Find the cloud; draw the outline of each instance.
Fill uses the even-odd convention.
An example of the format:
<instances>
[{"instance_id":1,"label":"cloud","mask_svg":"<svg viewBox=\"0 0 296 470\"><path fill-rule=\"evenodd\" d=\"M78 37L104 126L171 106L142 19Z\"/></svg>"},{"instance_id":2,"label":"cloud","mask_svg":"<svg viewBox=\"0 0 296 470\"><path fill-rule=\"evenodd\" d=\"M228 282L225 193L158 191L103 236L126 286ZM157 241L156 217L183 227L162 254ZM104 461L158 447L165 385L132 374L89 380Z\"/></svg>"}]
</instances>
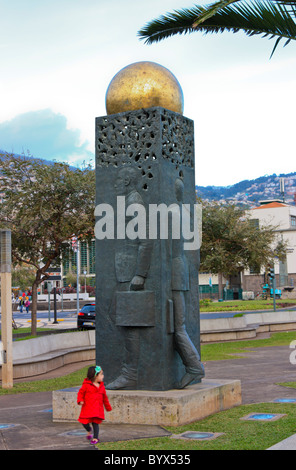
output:
<instances>
[{"instance_id":1,"label":"cloud","mask_svg":"<svg viewBox=\"0 0 296 470\"><path fill-rule=\"evenodd\" d=\"M83 162L90 163L94 161L94 153L89 150L87 141L81 142L80 133L79 129L72 129L67 127L67 118L61 114L55 113L50 109L37 110L18 115L11 120L0 123L0 148L8 152L29 154L34 157L65 162L78 166L83 164Z\"/></svg>"}]
</instances>

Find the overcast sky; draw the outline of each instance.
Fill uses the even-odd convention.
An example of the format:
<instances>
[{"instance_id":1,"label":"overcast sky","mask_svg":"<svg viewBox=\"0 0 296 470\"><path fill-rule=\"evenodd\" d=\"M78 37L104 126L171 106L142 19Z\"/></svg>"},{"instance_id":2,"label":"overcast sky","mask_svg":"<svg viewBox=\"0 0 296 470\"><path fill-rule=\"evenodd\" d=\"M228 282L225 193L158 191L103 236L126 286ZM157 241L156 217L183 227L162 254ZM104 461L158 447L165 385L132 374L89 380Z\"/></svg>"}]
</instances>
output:
<instances>
[{"instance_id":1,"label":"overcast sky","mask_svg":"<svg viewBox=\"0 0 296 470\"><path fill-rule=\"evenodd\" d=\"M134 62L145 60L156 62L168 68L178 78L184 94L184 115L195 122L196 185L231 185L240 181L274 173L295 172L296 46L294 41L284 48L280 44L273 58L269 60L274 41L260 38L248 38L242 34L231 34L202 36L198 33L170 38L160 43L148 46L137 37L137 31L148 21L174 9L193 6L195 2L187 0L49 0L0 0L0 149L17 153L27 152L37 157L64 161L77 165L94 160L94 139L95 117L105 115L105 94L111 79L122 68Z\"/></svg>"}]
</instances>

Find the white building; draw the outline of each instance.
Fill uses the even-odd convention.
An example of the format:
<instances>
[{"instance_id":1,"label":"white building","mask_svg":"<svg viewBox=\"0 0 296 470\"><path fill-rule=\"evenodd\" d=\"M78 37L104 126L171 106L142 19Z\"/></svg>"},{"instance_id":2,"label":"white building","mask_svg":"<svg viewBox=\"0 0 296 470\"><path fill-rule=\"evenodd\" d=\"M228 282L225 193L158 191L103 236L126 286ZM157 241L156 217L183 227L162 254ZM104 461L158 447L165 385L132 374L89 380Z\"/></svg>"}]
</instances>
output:
<instances>
[{"instance_id":1,"label":"white building","mask_svg":"<svg viewBox=\"0 0 296 470\"><path fill-rule=\"evenodd\" d=\"M296 206L287 204L279 200L274 200L270 201L261 201L260 206L247 211L250 217L260 227L268 225L273 227L278 236L277 239L287 243L288 248L286 258L284 261L276 259L274 264L276 283L276 287L281 289L284 296L290 292L294 298L296 294ZM260 291L261 286L266 280L264 277L264 272L254 273L245 270L242 281L242 287L244 291ZM292 292L295 285L295 293Z\"/></svg>"},{"instance_id":2,"label":"white building","mask_svg":"<svg viewBox=\"0 0 296 470\"><path fill-rule=\"evenodd\" d=\"M282 290L282 297L296 297L296 206L287 204L279 200L260 201L260 206L249 210L246 213L254 222L259 227L267 226L272 226L277 234L277 240L287 242L288 249L285 261L274 260L276 287ZM237 275L227 280L223 278L223 298L236 299L243 297L243 292L253 293L255 298L257 294L262 292L262 286L269 280L263 266L261 271L257 272L250 270L245 270ZM200 273L199 280L201 298L218 298L218 274Z\"/></svg>"}]
</instances>

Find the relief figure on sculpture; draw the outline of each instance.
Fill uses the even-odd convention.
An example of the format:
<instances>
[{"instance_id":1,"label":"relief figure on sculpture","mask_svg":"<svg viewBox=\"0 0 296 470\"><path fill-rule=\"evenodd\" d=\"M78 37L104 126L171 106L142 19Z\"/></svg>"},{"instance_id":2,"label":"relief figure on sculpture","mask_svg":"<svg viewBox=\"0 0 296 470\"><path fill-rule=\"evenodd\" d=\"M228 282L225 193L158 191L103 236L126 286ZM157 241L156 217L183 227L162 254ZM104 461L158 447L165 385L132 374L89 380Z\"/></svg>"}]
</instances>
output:
<instances>
[{"instance_id":1,"label":"relief figure on sculpture","mask_svg":"<svg viewBox=\"0 0 296 470\"><path fill-rule=\"evenodd\" d=\"M180 356L185 367L185 373L181 380L176 386L176 388L183 388L195 381L199 381L205 375L204 368L200 360L199 354L188 334L186 330L186 305L185 292L190 290L189 273L187 259L184 252L184 240L182 236L178 238L171 238L170 243L171 252L169 255L171 258L171 283L173 306L174 330L174 339L175 347ZM181 178L175 179L175 193L178 204L182 205L184 194L184 184ZM182 210L180 214L182 217ZM180 223L182 227L181 219Z\"/></svg>"},{"instance_id":2,"label":"relief figure on sculpture","mask_svg":"<svg viewBox=\"0 0 296 470\"><path fill-rule=\"evenodd\" d=\"M142 239L139 237L133 240L126 238L117 240L115 254L115 270L117 282L115 295L112 304L112 308L115 309L115 321L117 326L123 328L124 348L124 356L120 375L111 383L105 387L111 390L122 389L137 389L138 373L138 367L140 348L140 337L141 327L149 326L153 326L154 302L154 293L149 291L145 291L145 282L149 271L151 259L151 254L154 242L146 238ZM137 170L129 165L118 169L118 173L114 187L117 194L126 197L126 207L132 204L139 204L144 206L143 200L137 189ZM129 217L125 217L125 223L129 222ZM145 311L147 307L149 311Z\"/></svg>"}]
</instances>

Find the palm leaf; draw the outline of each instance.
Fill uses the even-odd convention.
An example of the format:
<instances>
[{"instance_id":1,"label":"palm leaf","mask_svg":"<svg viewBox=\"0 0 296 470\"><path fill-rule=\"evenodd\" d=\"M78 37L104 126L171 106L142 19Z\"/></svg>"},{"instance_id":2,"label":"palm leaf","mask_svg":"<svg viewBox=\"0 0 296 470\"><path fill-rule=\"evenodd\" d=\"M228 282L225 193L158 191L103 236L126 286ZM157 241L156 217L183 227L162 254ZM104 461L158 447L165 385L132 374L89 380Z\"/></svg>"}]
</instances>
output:
<instances>
[{"instance_id":1,"label":"palm leaf","mask_svg":"<svg viewBox=\"0 0 296 470\"><path fill-rule=\"evenodd\" d=\"M279 3L285 5L296 5L296 0L275 0Z\"/></svg>"},{"instance_id":2,"label":"palm leaf","mask_svg":"<svg viewBox=\"0 0 296 470\"><path fill-rule=\"evenodd\" d=\"M224 8L232 3L239 1L240 0L221 0L205 8L204 9L203 13L201 13L193 24L193 28L195 28L200 24L207 20L209 18L216 14L218 11Z\"/></svg>"},{"instance_id":3,"label":"palm leaf","mask_svg":"<svg viewBox=\"0 0 296 470\"><path fill-rule=\"evenodd\" d=\"M292 40L296 40L296 24L294 19L296 15L296 3L288 0L281 0L278 2L273 2L269 0L259 2L255 1L249 3L243 2L236 2L230 6L231 2L224 0L211 5L207 8L199 6L196 6L191 9L184 9L172 12L160 17L160 18L150 22L141 29L138 34L146 43L150 44L172 36L178 34L184 34L199 31L205 34L212 33L221 33L226 31L235 33L242 30L247 36L260 35L270 39L275 38L276 40L271 56L282 38L286 40L285 45ZM286 1L289 1L289 6L282 3Z\"/></svg>"},{"instance_id":4,"label":"palm leaf","mask_svg":"<svg viewBox=\"0 0 296 470\"><path fill-rule=\"evenodd\" d=\"M160 41L176 34L185 34L193 31L193 23L197 20L198 16L204 13L205 9L198 6L192 9L184 9L168 13L146 24L138 33L141 39L145 39L145 43L149 44Z\"/></svg>"}]
</instances>

